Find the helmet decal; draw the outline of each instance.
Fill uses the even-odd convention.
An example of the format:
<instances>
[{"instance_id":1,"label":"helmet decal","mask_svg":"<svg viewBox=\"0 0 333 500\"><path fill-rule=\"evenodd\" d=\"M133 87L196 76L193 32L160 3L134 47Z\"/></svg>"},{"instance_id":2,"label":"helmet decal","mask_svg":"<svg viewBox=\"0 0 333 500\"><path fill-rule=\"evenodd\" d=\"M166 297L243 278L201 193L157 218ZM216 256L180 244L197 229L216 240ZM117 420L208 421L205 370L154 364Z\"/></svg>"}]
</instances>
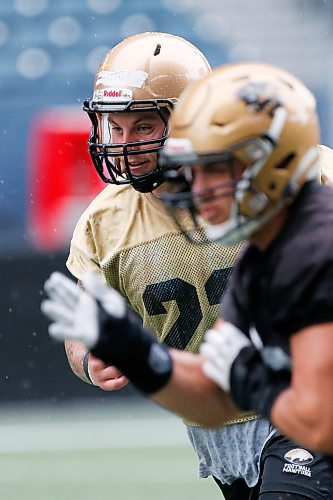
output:
<instances>
[{"instance_id":1,"label":"helmet decal","mask_svg":"<svg viewBox=\"0 0 333 500\"><path fill-rule=\"evenodd\" d=\"M130 70L114 71L102 71L96 74L96 86L101 85L106 85L123 87L130 86L130 87L143 88L148 76L148 72L132 69L134 70L128 69Z\"/></svg>"}]
</instances>

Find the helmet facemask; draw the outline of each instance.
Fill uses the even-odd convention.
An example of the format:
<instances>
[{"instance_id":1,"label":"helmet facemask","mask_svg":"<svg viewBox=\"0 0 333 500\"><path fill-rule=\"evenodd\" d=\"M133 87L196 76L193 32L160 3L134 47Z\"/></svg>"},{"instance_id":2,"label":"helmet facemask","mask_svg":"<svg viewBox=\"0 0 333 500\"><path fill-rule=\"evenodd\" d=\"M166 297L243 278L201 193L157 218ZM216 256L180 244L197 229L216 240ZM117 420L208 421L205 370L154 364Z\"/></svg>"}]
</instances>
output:
<instances>
[{"instance_id":1,"label":"helmet facemask","mask_svg":"<svg viewBox=\"0 0 333 500\"><path fill-rule=\"evenodd\" d=\"M259 152L251 140L245 144L241 144L238 148L231 148L222 152L213 154L199 154L188 164L184 154L173 155L172 160L168 154L168 143L162 155L162 162L168 163L169 169L165 171L164 176L168 182L166 190L162 193L161 197L171 212L181 230L190 241L197 244L206 244L216 238L211 238L207 223L200 214L201 209L205 204L229 198L234 200L239 182L245 165L244 160L246 148L256 152L257 159ZM227 178L213 183L209 186L194 192L193 182L198 168L208 175L214 173L219 176L225 173ZM175 169L176 163L182 163L181 169ZM192 155L187 154L188 159Z\"/></svg>"},{"instance_id":2,"label":"helmet facemask","mask_svg":"<svg viewBox=\"0 0 333 500\"><path fill-rule=\"evenodd\" d=\"M256 180L274 152L278 138L270 135L268 130L268 134L261 138L252 138L226 149L219 153L196 155L196 160L187 164L184 155L172 155L172 160L168 153L168 143L162 155L162 162L168 163L169 169L163 175L169 182L169 187L161 196L171 212L178 225L189 240L194 243L204 244L213 241L229 246L247 239L285 206L291 202L299 190L299 180L303 178L305 171L307 180L312 180L316 179L318 169L316 148L310 149L299 164L279 200L272 204L268 196L256 187ZM217 170L219 164L223 163L223 168L228 170L230 180L216 184L193 194L192 188L194 163L200 164L213 169ZM213 201L225 197L233 197L230 211L225 221L218 224L211 224L203 220L200 214L200 206L207 201ZM237 174L233 165L232 158L236 158L244 164L244 171L242 175ZM178 171L173 166L180 162L184 163ZM276 168L287 168L288 158L285 165L277 165ZM283 124L284 112L277 117ZM247 214L245 217L243 205L245 200ZM192 226L189 225L189 216L192 220ZM192 152L193 158L196 153Z\"/></svg>"},{"instance_id":3,"label":"helmet facemask","mask_svg":"<svg viewBox=\"0 0 333 500\"><path fill-rule=\"evenodd\" d=\"M157 163L157 157L167 138L168 126L168 120L173 103L166 99L133 101L108 104L104 102L85 100L84 109L88 114L92 123L91 135L88 141L89 151L96 170L104 182L114 184L130 184L137 190L141 192L149 192L157 188L164 180L162 173L164 169ZM157 138L133 142L120 143L113 140L113 134L111 124L112 117L124 113L134 113L138 115L144 112L156 113L164 127L162 135ZM136 176L131 172L130 163L130 158L149 154L156 154L156 168L148 173Z\"/></svg>"}]
</instances>

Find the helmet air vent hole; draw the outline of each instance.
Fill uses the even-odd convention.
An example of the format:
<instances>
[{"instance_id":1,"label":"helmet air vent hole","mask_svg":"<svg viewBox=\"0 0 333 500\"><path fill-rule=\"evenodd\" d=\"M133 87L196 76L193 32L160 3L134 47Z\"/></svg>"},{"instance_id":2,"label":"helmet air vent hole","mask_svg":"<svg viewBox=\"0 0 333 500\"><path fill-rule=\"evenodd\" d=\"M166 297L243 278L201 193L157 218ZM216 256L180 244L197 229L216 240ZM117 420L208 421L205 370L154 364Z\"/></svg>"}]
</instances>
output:
<instances>
[{"instance_id":1,"label":"helmet air vent hole","mask_svg":"<svg viewBox=\"0 0 333 500\"><path fill-rule=\"evenodd\" d=\"M280 81L288 87L293 90L294 90L294 86L289 82L286 80L282 78L279 78Z\"/></svg>"},{"instance_id":2,"label":"helmet air vent hole","mask_svg":"<svg viewBox=\"0 0 333 500\"><path fill-rule=\"evenodd\" d=\"M283 169L287 168L289 164L294 158L295 157L295 153L290 153L289 155L285 157L282 161L275 166L275 168L279 169Z\"/></svg>"},{"instance_id":3,"label":"helmet air vent hole","mask_svg":"<svg viewBox=\"0 0 333 500\"><path fill-rule=\"evenodd\" d=\"M223 127L227 125L229 123L214 121L210 124L213 126L219 127Z\"/></svg>"},{"instance_id":4,"label":"helmet air vent hole","mask_svg":"<svg viewBox=\"0 0 333 500\"><path fill-rule=\"evenodd\" d=\"M154 56L156 56L160 54L161 48L161 44L157 44L157 45L154 52Z\"/></svg>"}]
</instances>

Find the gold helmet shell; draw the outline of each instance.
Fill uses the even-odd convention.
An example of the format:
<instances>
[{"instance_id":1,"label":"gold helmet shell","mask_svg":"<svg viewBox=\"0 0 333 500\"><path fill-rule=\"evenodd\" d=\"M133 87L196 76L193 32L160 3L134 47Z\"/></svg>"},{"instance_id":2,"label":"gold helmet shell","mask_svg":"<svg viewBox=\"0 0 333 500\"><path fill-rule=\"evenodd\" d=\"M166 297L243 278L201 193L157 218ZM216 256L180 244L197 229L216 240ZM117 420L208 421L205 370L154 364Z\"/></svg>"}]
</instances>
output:
<instances>
[{"instance_id":1,"label":"gold helmet shell","mask_svg":"<svg viewBox=\"0 0 333 500\"><path fill-rule=\"evenodd\" d=\"M187 85L210 72L210 66L207 60L200 50L182 37L166 33L152 32L147 32L129 37L122 41L108 52L97 70L94 87L94 96L101 94L103 96L105 89L122 89L126 88L130 91L132 100L143 100L168 99L175 104ZM104 100L112 102L112 95L106 96Z\"/></svg>"},{"instance_id":2,"label":"gold helmet shell","mask_svg":"<svg viewBox=\"0 0 333 500\"><path fill-rule=\"evenodd\" d=\"M232 243L248 237L281 208L295 197L306 181L317 177L319 165L318 161L319 125L314 95L300 80L285 70L268 64L256 63L240 63L222 66L186 89L170 121L170 137L165 149L166 158L186 161L186 155L198 163L213 161L233 155L241 159L246 167L242 177L236 187L235 198L230 219L220 227L225 243ZM176 146L184 143L184 153L182 159L181 148Z\"/></svg>"}]
</instances>

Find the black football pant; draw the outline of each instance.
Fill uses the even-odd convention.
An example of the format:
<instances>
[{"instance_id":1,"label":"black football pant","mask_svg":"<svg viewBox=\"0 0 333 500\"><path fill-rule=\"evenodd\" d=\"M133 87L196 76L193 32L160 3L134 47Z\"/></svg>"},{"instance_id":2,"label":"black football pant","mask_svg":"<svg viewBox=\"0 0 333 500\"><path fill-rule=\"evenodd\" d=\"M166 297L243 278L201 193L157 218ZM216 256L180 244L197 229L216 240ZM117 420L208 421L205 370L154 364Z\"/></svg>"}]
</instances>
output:
<instances>
[{"instance_id":1,"label":"black football pant","mask_svg":"<svg viewBox=\"0 0 333 500\"><path fill-rule=\"evenodd\" d=\"M261 458L260 473L258 484L250 489L242 478L229 485L223 484L214 477L226 500L333 500L333 476L331 459L326 457L319 453L309 451L276 432L265 445Z\"/></svg>"}]
</instances>

